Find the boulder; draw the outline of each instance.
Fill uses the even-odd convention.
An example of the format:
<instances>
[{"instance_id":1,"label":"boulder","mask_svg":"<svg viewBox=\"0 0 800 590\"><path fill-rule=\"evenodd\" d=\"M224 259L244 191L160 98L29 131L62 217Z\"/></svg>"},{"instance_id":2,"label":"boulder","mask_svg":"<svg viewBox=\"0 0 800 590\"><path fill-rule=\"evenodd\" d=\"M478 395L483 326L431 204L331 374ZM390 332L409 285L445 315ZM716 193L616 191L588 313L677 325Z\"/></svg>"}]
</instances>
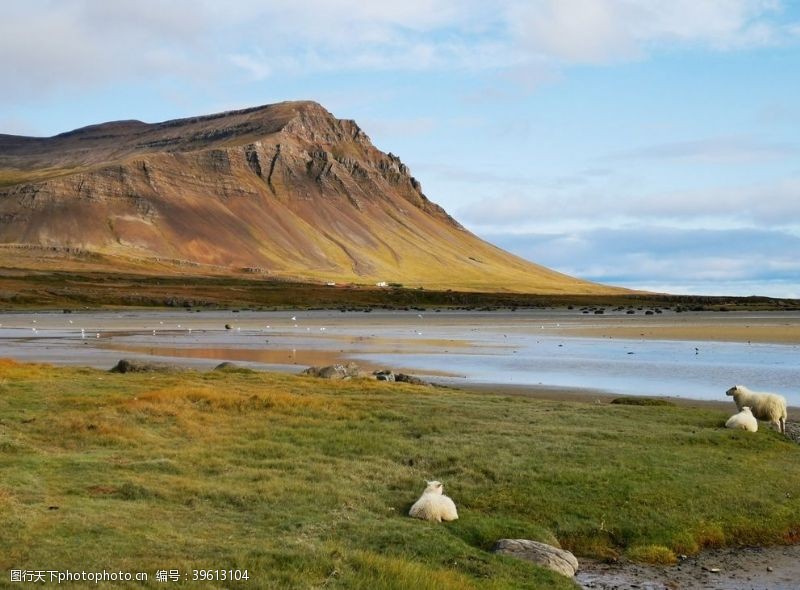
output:
<instances>
[{"instance_id":1,"label":"boulder","mask_svg":"<svg viewBox=\"0 0 800 590\"><path fill-rule=\"evenodd\" d=\"M119 373L163 372L182 370L180 368L174 365L162 363L151 363L142 361L123 359L121 359L115 366L110 369L110 372Z\"/></svg>"},{"instance_id":2,"label":"boulder","mask_svg":"<svg viewBox=\"0 0 800 590\"><path fill-rule=\"evenodd\" d=\"M381 370L373 372L374 377L375 376L376 380L380 381L395 382L396 380L395 375L393 371L386 369L388 370Z\"/></svg>"},{"instance_id":3,"label":"boulder","mask_svg":"<svg viewBox=\"0 0 800 590\"><path fill-rule=\"evenodd\" d=\"M310 367L302 372L302 374L314 376L319 378L337 380L344 380L362 376L362 373L357 365L351 362L346 365L338 364L320 367L314 366Z\"/></svg>"},{"instance_id":4,"label":"boulder","mask_svg":"<svg viewBox=\"0 0 800 590\"><path fill-rule=\"evenodd\" d=\"M523 539L500 539L492 549L493 552L533 562L569 577L573 577L579 568L578 561L571 552L544 543Z\"/></svg>"},{"instance_id":5,"label":"boulder","mask_svg":"<svg viewBox=\"0 0 800 590\"><path fill-rule=\"evenodd\" d=\"M431 384L419 378L414 376L401 373L396 373L395 376L395 381L400 382L407 383L415 385L430 386Z\"/></svg>"}]
</instances>

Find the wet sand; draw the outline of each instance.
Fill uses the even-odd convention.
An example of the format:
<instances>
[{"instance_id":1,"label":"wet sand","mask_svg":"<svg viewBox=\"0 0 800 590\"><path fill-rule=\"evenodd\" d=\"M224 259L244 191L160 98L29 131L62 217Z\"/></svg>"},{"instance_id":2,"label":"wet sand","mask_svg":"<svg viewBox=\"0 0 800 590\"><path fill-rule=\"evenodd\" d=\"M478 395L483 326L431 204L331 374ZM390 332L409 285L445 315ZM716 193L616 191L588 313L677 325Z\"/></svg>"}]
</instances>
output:
<instances>
[{"instance_id":1,"label":"wet sand","mask_svg":"<svg viewBox=\"0 0 800 590\"><path fill-rule=\"evenodd\" d=\"M793 590L800 588L800 545L787 546L731 548L708 551L683 559L676 566L651 566L628 563L606 563L589 560L580 560L581 568L576 577L579 586L586 590Z\"/></svg>"},{"instance_id":2,"label":"wet sand","mask_svg":"<svg viewBox=\"0 0 800 590\"><path fill-rule=\"evenodd\" d=\"M676 314L653 316L602 317L590 324L572 322L561 326L560 331L566 335L607 338L681 340L694 341L739 342L786 344L800 344L800 325L796 313L757 313Z\"/></svg>"}]
</instances>

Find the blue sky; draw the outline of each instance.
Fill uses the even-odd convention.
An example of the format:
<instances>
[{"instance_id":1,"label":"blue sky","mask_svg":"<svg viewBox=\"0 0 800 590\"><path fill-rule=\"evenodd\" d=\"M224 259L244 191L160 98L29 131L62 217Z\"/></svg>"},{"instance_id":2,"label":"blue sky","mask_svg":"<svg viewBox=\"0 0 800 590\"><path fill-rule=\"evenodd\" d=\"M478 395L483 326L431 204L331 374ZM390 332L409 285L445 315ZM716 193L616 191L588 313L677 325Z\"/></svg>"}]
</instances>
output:
<instances>
[{"instance_id":1,"label":"blue sky","mask_svg":"<svg viewBox=\"0 0 800 590\"><path fill-rule=\"evenodd\" d=\"M293 99L316 99L339 117L356 119L379 148L398 154L422 183L424 192L478 235L531 260L577 276L630 287L682 293L800 297L800 2L773 0L407 0L401 3L352 0L256 1L156 0L30 0L6 3L0 27L0 76L0 133L51 135L92 123L121 119L157 121Z\"/></svg>"}]
</instances>

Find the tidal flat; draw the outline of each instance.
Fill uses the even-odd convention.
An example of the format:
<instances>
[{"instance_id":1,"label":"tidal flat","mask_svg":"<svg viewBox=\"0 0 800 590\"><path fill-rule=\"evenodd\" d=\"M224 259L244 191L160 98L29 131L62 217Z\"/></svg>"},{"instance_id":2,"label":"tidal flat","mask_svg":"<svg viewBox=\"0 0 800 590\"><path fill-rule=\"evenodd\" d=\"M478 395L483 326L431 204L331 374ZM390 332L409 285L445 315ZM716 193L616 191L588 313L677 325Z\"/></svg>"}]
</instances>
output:
<instances>
[{"instance_id":1,"label":"tidal flat","mask_svg":"<svg viewBox=\"0 0 800 590\"><path fill-rule=\"evenodd\" d=\"M253 368L297 372L309 366L353 361L369 369L393 367L442 384L461 386L493 386L651 396L727 401L723 392L736 383L784 394L792 406L800 406L800 312L673 312L628 314L624 310L589 316L576 309L475 312L471 311L375 311L371 312L307 311L258 312L254 311L141 311L53 313L8 313L0 315L0 356L25 360L109 368L121 357L148 358L190 367L209 368L227 360Z\"/></svg>"}]
</instances>

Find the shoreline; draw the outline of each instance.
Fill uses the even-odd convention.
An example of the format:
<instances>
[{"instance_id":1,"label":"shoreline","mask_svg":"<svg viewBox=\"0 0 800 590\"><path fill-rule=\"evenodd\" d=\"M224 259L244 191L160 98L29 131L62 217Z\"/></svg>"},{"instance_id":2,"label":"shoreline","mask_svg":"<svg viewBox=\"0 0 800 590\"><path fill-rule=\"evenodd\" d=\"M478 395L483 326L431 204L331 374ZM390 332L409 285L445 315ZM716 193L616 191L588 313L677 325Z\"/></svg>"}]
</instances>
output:
<instances>
[{"instance_id":1,"label":"shoreline","mask_svg":"<svg viewBox=\"0 0 800 590\"><path fill-rule=\"evenodd\" d=\"M517 396L540 400L576 402L581 403L598 403L609 404L612 400L621 398L632 399L654 399L668 401L678 406L711 409L729 412L735 407L732 398L715 400L710 400L671 396L640 396L614 393L608 391L570 387L564 387L517 385L482 383L468 383L458 384L444 383L440 384L433 381L436 386L443 387L450 387L476 393L503 396ZM788 412L800 417L800 406L788 406Z\"/></svg>"}]
</instances>

